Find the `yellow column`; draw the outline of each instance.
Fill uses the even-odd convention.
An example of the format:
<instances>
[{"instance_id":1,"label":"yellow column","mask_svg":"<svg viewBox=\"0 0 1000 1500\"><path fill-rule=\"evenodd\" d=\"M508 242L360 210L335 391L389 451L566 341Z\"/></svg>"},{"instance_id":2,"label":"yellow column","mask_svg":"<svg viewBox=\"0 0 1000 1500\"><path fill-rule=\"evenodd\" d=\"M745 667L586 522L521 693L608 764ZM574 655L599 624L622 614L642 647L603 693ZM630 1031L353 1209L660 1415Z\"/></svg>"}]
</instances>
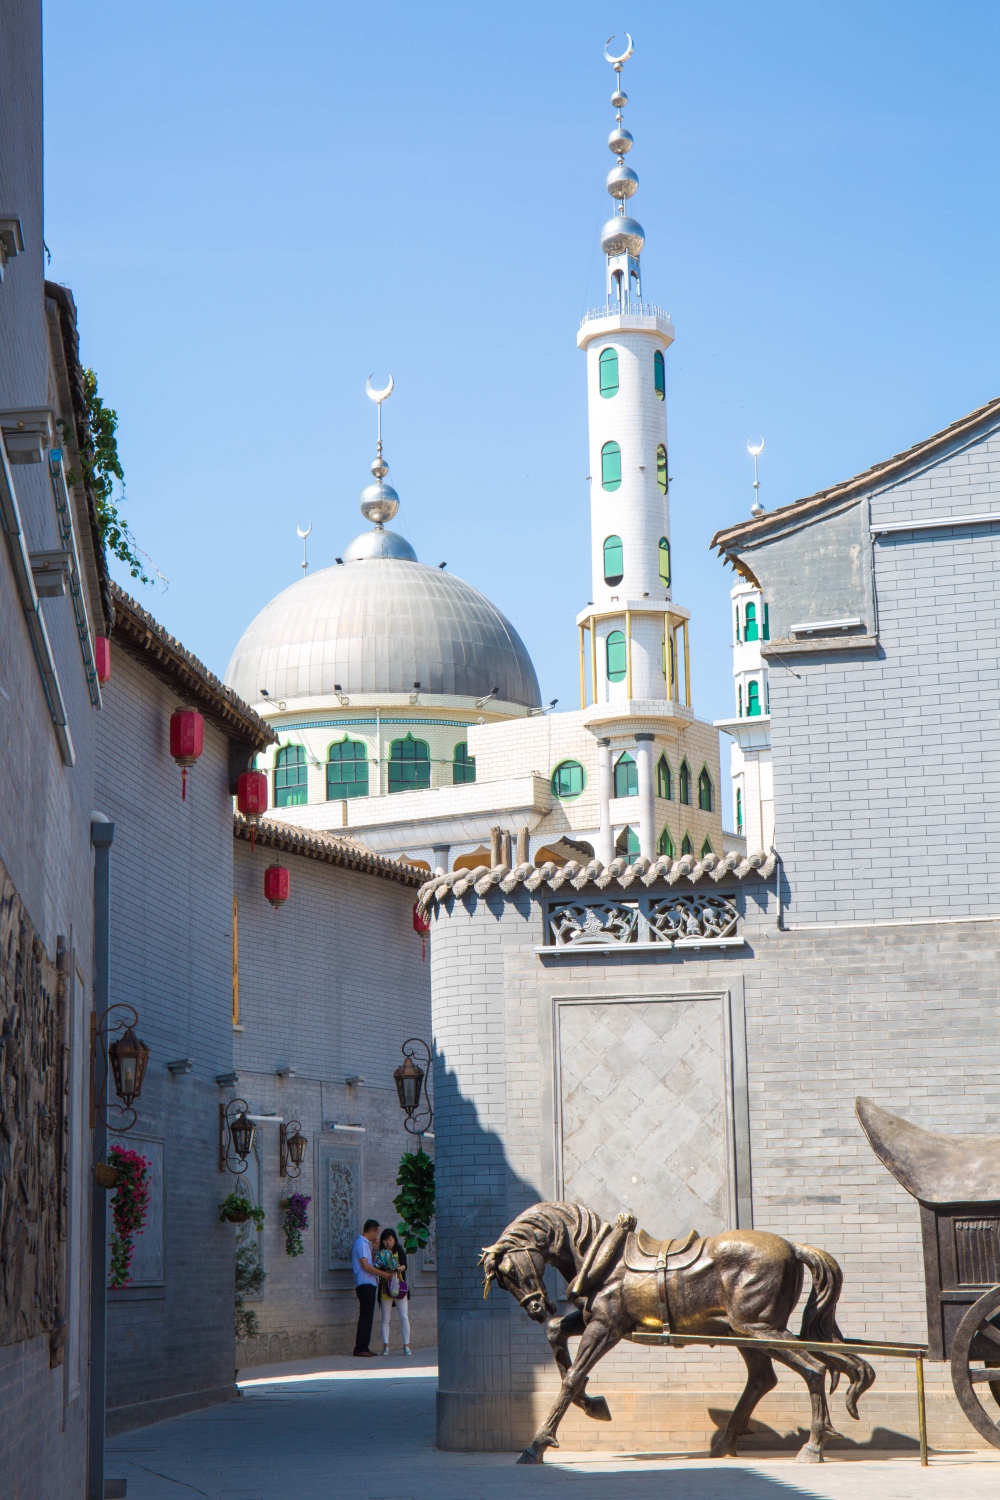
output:
<instances>
[{"instance_id":1,"label":"yellow column","mask_svg":"<svg viewBox=\"0 0 1000 1500\"><path fill-rule=\"evenodd\" d=\"M684 660L685 682L685 697L687 706L691 705L690 661L689 650L689 637L688 622L684 623Z\"/></svg>"},{"instance_id":2,"label":"yellow column","mask_svg":"<svg viewBox=\"0 0 1000 1500\"><path fill-rule=\"evenodd\" d=\"M668 700L672 702L675 696L674 667L674 662L676 647L674 626L672 617L668 613L664 617L664 647L666 659L668 694Z\"/></svg>"}]
</instances>

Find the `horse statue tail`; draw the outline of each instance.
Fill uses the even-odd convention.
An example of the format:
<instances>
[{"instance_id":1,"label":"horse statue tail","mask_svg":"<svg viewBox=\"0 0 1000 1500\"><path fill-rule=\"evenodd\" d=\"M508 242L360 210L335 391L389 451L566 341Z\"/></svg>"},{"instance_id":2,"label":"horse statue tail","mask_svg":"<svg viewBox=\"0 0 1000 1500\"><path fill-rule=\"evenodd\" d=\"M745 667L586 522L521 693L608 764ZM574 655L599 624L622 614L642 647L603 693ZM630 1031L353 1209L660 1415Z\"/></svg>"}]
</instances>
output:
<instances>
[{"instance_id":1,"label":"horse statue tail","mask_svg":"<svg viewBox=\"0 0 1000 1500\"><path fill-rule=\"evenodd\" d=\"M813 1283L803 1314L799 1337L813 1341L840 1343L843 1337L836 1320L836 1309L843 1283L843 1272L834 1257L821 1249L793 1243L794 1256L809 1270ZM839 1352L835 1357L818 1354L831 1371L831 1394L837 1387L841 1370L849 1375L849 1387L844 1400L851 1417L858 1418L857 1402L860 1397L875 1381L875 1372L872 1366L858 1356Z\"/></svg>"}]
</instances>

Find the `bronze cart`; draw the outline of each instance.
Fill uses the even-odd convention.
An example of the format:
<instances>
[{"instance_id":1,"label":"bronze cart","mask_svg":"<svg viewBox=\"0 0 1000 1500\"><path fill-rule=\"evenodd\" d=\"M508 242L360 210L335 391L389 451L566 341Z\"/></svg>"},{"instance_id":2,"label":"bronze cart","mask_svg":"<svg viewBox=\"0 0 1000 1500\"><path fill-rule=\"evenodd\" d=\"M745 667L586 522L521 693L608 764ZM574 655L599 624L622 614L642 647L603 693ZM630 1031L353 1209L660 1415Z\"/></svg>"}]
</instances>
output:
<instances>
[{"instance_id":1,"label":"bronze cart","mask_svg":"<svg viewBox=\"0 0 1000 1500\"><path fill-rule=\"evenodd\" d=\"M929 1132L861 1097L855 1104L860 1123L876 1155L920 1205L927 1306L928 1358L950 1361L952 1381L957 1398L970 1422L993 1447L1000 1446L1000 1136L951 1136Z\"/></svg>"}]
</instances>

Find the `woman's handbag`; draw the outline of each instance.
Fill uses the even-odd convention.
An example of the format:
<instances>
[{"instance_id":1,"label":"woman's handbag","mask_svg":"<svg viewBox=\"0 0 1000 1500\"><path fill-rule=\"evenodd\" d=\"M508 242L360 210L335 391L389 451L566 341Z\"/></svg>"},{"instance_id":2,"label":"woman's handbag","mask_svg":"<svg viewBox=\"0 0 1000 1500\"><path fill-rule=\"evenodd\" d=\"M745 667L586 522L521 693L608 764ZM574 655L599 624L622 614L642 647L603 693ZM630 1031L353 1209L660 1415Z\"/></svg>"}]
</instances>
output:
<instances>
[{"instance_id":1,"label":"woman's handbag","mask_svg":"<svg viewBox=\"0 0 1000 1500\"><path fill-rule=\"evenodd\" d=\"M408 1294L408 1286L405 1280L399 1280L396 1294L394 1294L397 1299L405 1298Z\"/></svg>"}]
</instances>

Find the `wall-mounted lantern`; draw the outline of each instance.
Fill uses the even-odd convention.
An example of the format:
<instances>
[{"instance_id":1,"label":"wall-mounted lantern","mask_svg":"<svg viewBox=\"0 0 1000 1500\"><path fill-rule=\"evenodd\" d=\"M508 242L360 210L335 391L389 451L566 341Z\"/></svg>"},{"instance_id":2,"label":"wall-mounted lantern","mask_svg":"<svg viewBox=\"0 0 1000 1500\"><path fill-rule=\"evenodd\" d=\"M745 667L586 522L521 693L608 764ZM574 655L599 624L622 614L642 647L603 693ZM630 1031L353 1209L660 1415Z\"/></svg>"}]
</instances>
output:
<instances>
[{"instance_id":1,"label":"wall-mounted lantern","mask_svg":"<svg viewBox=\"0 0 1000 1500\"><path fill-rule=\"evenodd\" d=\"M252 1148L255 1134L255 1125L248 1115L248 1104L244 1099L235 1098L226 1103L219 1103L220 1138L219 1143L219 1171L240 1175L247 1170L249 1154Z\"/></svg>"},{"instance_id":2,"label":"wall-mounted lantern","mask_svg":"<svg viewBox=\"0 0 1000 1500\"><path fill-rule=\"evenodd\" d=\"M300 1122L293 1120L280 1125L279 1142L279 1176L284 1177L299 1178L309 1141L302 1135Z\"/></svg>"},{"instance_id":3,"label":"wall-mounted lantern","mask_svg":"<svg viewBox=\"0 0 1000 1500\"><path fill-rule=\"evenodd\" d=\"M404 1062L394 1070L393 1076L400 1106L405 1112L404 1128L411 1134L422 1135L430 1131L433 1124L433 1109L430 1094L430 1079L431 1053L427 1044L417 1037L406 1040L401 1049L404 1057ZM424 1091L425 1079L428 1087Z\"/></svg>"},{"instance_id":4,"label":"wall-mounted lantern","mask_svg":"<svg viewBox=\"0 0 1000 1500\"><path fill-rule=\"evenodd\" d=\"M137 1117L132 1102L139 1097L150 1053L148 1046L135 1036L134 1028L138 1023L138 1014L130 1004L118 1003L108 1007L100 1017L93 1016L91 1040L92 1086L91 1125L95 1124L98 1113L104 1124L120 1135L134 1127ZM121 1103L117 1104L107 1099L107 1081L110 1070L116 1094ZM103 1058L103 1076L98 1080L98 1050ZM108 1110L115 1110L117 1117L112 1125L108 1118ZM122 1033L109 1043L108 1037L115 1032Z\"/></svg>"},{"instance_id":5,"label":"wall-mounted lantern","mask_svg":"<svg viewBox=\"0 0 1000 1500\"><path fill-rule=\"evenodd\" d=\"M121 1037L110 1044L108 1051L116 1093L123 1101L126 1108L130 1108L134 1099L140 1095L145 1072L150 1053L149 1048L136 1037L131 1024Z\"/></svg>"}]
</instances>

